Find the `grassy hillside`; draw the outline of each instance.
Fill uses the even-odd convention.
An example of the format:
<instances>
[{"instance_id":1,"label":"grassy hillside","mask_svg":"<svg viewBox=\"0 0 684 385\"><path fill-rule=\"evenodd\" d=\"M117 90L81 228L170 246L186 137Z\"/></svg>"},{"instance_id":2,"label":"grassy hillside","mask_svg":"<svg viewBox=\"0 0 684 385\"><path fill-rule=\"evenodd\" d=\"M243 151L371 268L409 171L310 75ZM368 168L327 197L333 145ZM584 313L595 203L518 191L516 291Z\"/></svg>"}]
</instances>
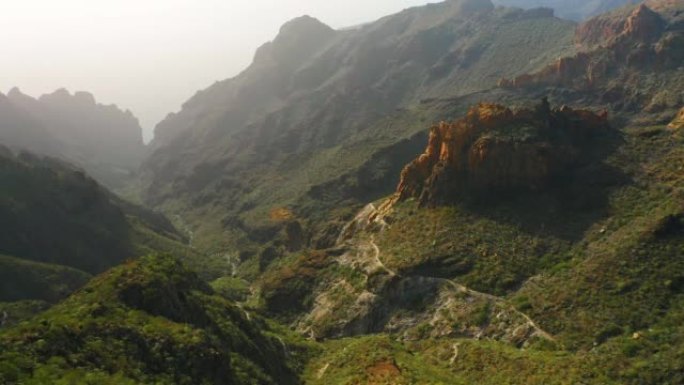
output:
<instances>
[{"instance_id":1,"label":"grassy hillside","mask_svg":"<svg viewBox=\"0 0 684 385\"><path fill-rule=\"evenodd\" d=\"M0 234L0 251L8 255L33 261L67 266L91 273L98 273L128 258L143 254L151 249L159 251L175 251L182 255L191 252L183 244L184 239L163 216L124 202L99 185L82 171L63 162L26 153L17 155L7 152L0 155L0 178L4 181L0 187L0 227L4 230Z\"/></svg>"},{"instance_id":2,"label":"grassy hillside","mask_svg":"<svg viewBox=\"0 0 684 385\"><path fill-rule=\"evenodd\" d=\"M46 307L33 301L57 302L85 284L93 274L99 273L128 259L153 252L165 252L190 261L208 278L211 265L207 260L198 259L199 253L187 245L186 238L178 232L164 216L121 200L108 191L80 170L60 161L24 153L15 155L8 150L0 154L0 247L0 266L0 301L6 302L3 307L13 322ZM28 301L19 304L13 301Z\"/></svg>"},{"instance_id":3,"label":"grassy hillside","mask_svg":"<svg viewBox=\"0 0 684 385\"><path fill-rule=\"evenodd\" d=\"M264 321L248 314L232 303L218 296L193 273L171 257L151 256L127 263L100 276L69 299L30 321L0 333L0 381L4 384L155 384L162 383L185 384L298 384L297 373L309 351L309 346L295 338L279 337L274 328Z\"/></svg>"}]
</instances>

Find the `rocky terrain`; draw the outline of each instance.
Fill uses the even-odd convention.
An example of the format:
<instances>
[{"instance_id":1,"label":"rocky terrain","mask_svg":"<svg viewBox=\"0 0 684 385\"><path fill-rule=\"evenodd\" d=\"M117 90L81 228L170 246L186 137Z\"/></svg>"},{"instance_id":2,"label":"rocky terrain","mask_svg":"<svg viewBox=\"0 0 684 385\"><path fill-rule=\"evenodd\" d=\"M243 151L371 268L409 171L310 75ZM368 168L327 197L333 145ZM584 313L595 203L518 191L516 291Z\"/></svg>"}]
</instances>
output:
<instances>
[{"instance_id":1,"label":"rocky terrain","mask_svg":"<svg viewBox=\"0 0 684 385\"><path fill-rule=\"evenodd\" d=\"M579 26L575 38L579 51L575 56L563 57L539 72L510 79L503 79L499 84L504 87L518 88L548 86L560 86L574 90L591 91L600 95L599 102L608 103L621 110L634 110L637 106L645 108L647 112L655 113L674 108L678 108L682 101L674 90L663 89L660 85L664 79L680 79L682 57L681 46L684 33L681 28L681 13L683 5L662 0L653 0L633 7L598 16Z\"/></svg>"}]
</instances>

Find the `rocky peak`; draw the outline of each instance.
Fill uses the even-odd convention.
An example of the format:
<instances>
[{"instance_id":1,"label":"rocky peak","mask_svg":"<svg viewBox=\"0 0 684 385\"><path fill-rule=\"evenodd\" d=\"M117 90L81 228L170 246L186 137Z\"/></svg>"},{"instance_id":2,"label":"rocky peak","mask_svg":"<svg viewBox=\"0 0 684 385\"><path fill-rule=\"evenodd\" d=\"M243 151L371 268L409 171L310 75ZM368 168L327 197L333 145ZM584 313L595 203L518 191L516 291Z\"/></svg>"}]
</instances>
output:
<instances>
[{"instance_id":1,"label":"rocky peak","mask_svg":"<svg viewBox=\"0 0 684 385\"><path fill-rule=\"evenodd\" d=\"M552 109L545 98L535 109L523 109L515 111L502 105L483 103L471 108L465 117L453 123L443 122L431 128L428 145L424 153L404 168L397 191L399 199L418 198L422 204L432 205L451 202L466 193L515 189L534 190L543 187L549 179L575 162L581 152L581 144L588 140L595 132L608 126L607 113L598 114L585 110L577 110L567 107Z\"/></svg>"},{"instance_id":2,"label":"rocky peak","mask_svg":"<svg viewBox=\"0 0 684 385\"><path fill-rule=\"evenodd\" d=\"M273 41L265 44L258 49L254 60L255 64L262 65L274 62L278 65L287 68L295 67L300 64L318 50L336 34L335 30L325 24L314 18L309 16L301 16L286 23L282 26L279 33Z\"/></svg>"},{"instance_id":3,"label":"rocky peak","mask_svg":"<svg viewBox=\"0 0 684 385\"><path fill-rule=\"evenodd\" d=\"M642 41L649 42L660 37L665 28L665 23L658 13L654 12L643 3L637 7L627 19L622 34Z\"/></svg>"},{"instance_id":4,"label":"rocky peak","mask_svg":"<svg viewBox=\"0 0 684 385\"><path fill-rule=\"evenodd\" d=\"M609 45L614 43L619 40L627 40L646 43L651 43L663 34L666 24L661 16L642 3L627 14L621 11L604 15L598 16L584 23L577 28L575 40L579 47L583 48L587 48L599 45Z\"/></svg>"}]
</instances>

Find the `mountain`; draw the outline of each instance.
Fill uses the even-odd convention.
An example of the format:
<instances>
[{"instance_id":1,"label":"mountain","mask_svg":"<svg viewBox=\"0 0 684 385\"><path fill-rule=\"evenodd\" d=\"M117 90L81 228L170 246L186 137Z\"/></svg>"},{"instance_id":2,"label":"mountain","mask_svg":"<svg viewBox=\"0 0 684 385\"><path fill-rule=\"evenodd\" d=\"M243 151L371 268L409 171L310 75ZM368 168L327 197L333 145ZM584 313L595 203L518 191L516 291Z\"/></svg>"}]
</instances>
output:
<instances>
[{"instance_id":1,"label":"mountain","mask_svg":"<svg viewBox=\"0 0 684 385\"><path fill-rule=\"evenodd\" d=\"M110 250L175 251L180 259L157 254L126 262L92 279L86 286L34 318L26 319L49 305L27 300L0 308L0 380L11 384L84 383L486 384L678 384L684 382L684 162L683 109L684 4L674 0L653 0L612 10L576 24L558 19L547 9L524 10L498 7L483 1L456 0L411 9L352 30L336 31L307 16L286 24L274 41L262 47L245 73L200 92L157 127L158 135L138 181L144 202L167 213L188 236L189 246L163 217L117 199L69 166L39 166L55 162L2 151L11 168L33 178L7 177L6 218L29 218L35 223L57 219L49 230L76 228L86 236L59 235L76 248L61 256L66 262L91 262L87 255L71 260L93 238ZM25 277L7 286L6 298L29 299L73 290L92 275L36 257L55 250L26 254L33 244L20 231L0 243L19 247L0 249L2 270ZM54 207L40 204L42 191L57 196ZM109 241L127 239L116 223L136 235L121 246ZM125 257L123 253L102 254L115 264ZM1 227L23 229L21 220ZM83 205L100 214L83 214Z\"/></svg>"},{"instance_id":2,"label":"mountain","mask_svg":"<svg viewBox=\"0 0 684 385\"><path fill-rule=\"evenodd\" d=\"M554 9L557 15L562 18L571 20L582 21L594 16L613 10L627 4L637 4L638 0L576 0L571 2L560 0L497 0L494 2L498 5L528 9L545 7Z\"/></svg>"},{"instance_id":3,"label":"mountain","mask_svg":"<svg viewBox=\"0 0 684 385\"><path fill-rule=\"evenodd\" d=\"M592 19L577 28L578 53L563 57L538 72L500 81L501 87L471 95L428 102L458 117L432 126L423 142L428 147L405 165L395 193L368 204L346 223L330 247L289 257L270 265L258 281L265 311L294 325L298 331L337 346L316 361L324 375L311 383L351 383L382 380L392 383L411 383L410 376L421 372L434 383L529 383L653 384L681 382L682 317L683 217L682 139L680 132L682 83L679 56L683 52L680 3L660 0L615 11ZM559 354L577 371L548 361ZM425 354L441 357L431 364L421 361ZM544 97L540 105L529 102L532 96Z\"/></svg>"},{"instance_id":4,"label":"mountain","mask_svg":"<svg viewBox=\"0 0 684 385\"><path fill-rule=\"evenodd\" d=\"M287 342L276 334L280 330L249 314L234 304L215 294L209 286L173 258L157 256L142 258L101 275L73 296L30 321L0 333L0 381L4 384L55 384L59 383L100 384L145 384L162 383L185 384L297 384L297 366L306 356L309 347L294 336Z\"/></svg>"},{"instance_id":5,"label":"mountain","mask_svg":"<svg viewBox=\"0 0 684 385\"><path fill-rule=\"evenodd\" d=\"M36 99L24 94L17 88L13 88L0 102L4 106L0 113L0 139L4 145L41 154L60 157L84 168L97 179L111 187L121 188L123 181L130 177L142 161L146 151L142 138L142 130L136 118L128 111L123 111L113 105L107 106L97 103L91 94L84 92L77 92L73 95L63 89Z\"/></svg>"},{"instance_id":6,"label":"mountain","mask_svg":"<svg viewBox=\"0 0 684 385\"><path fill-rule=\"evenodd\" d=\"M289 211L288 218L319 222L327 219L327 213L336 207L360 204L390 192L401 167L422 145L424 121L438 120L445 111L435 111L420 102L475 93L495 86L501 77L533 72L566 53L574 53L574 24L554 17L551 12L496 8L488 1L458 0L409 9L355 29L336 31L307 16L287 22L273 42L265 44L257 52L251 66L235 78L219 82L192 97L178 114L172 114L156 127L153 153L143 164L140 180L144 202L182 217L195 230L197 245L219 252L253 249L284 230L285 222L276 214Z\"/></svg>"}]
</instances>

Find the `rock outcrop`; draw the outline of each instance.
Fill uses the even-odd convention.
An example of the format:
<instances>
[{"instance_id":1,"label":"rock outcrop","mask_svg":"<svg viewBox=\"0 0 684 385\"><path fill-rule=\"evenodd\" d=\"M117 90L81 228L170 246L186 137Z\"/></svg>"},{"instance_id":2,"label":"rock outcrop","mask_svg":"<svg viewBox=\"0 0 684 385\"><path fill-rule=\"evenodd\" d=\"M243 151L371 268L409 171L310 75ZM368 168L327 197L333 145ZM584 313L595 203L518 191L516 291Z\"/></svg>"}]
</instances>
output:
<instances>
[{"instance_id":1,"label":"rock outcrop","mask_svg":"<svg viewBox=\"0 0 684 385\"><path fill-rule=\"evenodd\" d=\"M630 10L622 10L594 18L579 26L576 31L575 40L579 52L573 56L562 57L539 72L521 75L511 79L504 78L498 84L505 88L524 88L553 85L579 89L594 88L630 69L645 70L662 70L677 69L681 64L684 39L681 29L671 27L677 23L676 19L668 18L653 10L644 4Z\"/></svg>"},{"instance_id":2,"label":"rock outcrop","mask_svg":"<svg viewBox=\"0 0 684 385\"><path fill-rule=\"evenodd\" d=\"M513 189L533 190L541 188L554 176L573 164L581 155L581 145L591 138L594 133L608 127L607 113L595 114L586 110L577 110L567 107L552 110L545 98L535 110L523 109L515 111L501 105L482 103L470 109L465 117L453 123L443 122L431 128L428 146L424 153L404 168L397 191L400 200L411 198L419 198L422 204L432 205L449 202L464 194Z\"/></svg>"},{"instance_id":3,"label":"rock outcrop","mask_svg":"<svg viewBox=\"0 0 684 385\"><path fill-rule=\"evenodd\" d=\"M575 42L581 47L589 47L599 45L609 45L621 39L630 39L642 42L652 42L660 37L665 28L665 22L662 17L644 4L642 4L631 11L626 17L621 13L615 14L608 14L594 18L577 27Z\"/></svg>"}]
</instances>

